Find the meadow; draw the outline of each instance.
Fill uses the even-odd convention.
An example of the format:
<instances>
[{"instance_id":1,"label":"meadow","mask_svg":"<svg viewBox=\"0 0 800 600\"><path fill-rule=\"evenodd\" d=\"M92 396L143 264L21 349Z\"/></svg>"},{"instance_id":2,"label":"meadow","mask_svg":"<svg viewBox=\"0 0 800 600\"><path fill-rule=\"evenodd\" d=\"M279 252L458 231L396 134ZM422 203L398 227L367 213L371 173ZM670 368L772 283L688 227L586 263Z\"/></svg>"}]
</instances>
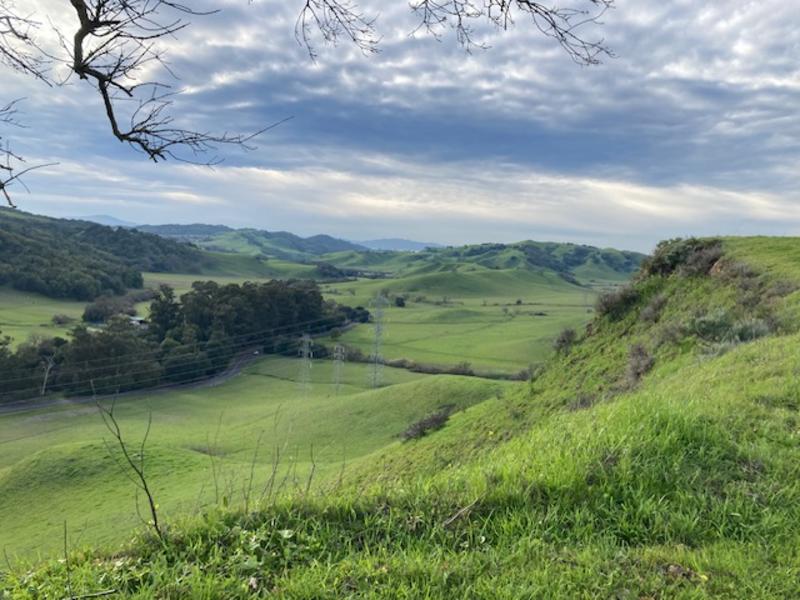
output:
<instances>
[{"instance_id":1,"label":"meadow","mask_svg":"<svg viewBox=\"0 0 800 600\"><path fill-rule=\"evenodd\" d=\"M444 367L467 363L477 372L513 374L543 361L552 354L552 341L565 327L579 328L591 319L597 291L569 284L554 274L540 274L527 271L478 271L435 275L400 277L387 280L366 280L323 286L326 295L340 303L367 306L375 313L377 296L385 296L381 354L386 360L403 359ZM374 327L358 326L344 333L339 341L370 356L374 351ZM403 298L404 306L399 308L395 303L397 297Z\"/></svg>"},{"instance_id":2,"label":"meadow","mask_svg":"<svg viewBox=\"0 0 800 600\"><path fill-rule=\"evenodd\" d=\"M46 337L65 336L74 325L80 321L85 306L83 302L57 300L33 293L22 292L5 287L0 287L0 334L12 338L12 346L23 342L31 337ZM60 325L54 323L52 318L56 315L63 315L71 319L71 323Z\"/></svg>"},{"instance_id":3,"label":"meadow","mask_svg":"<svg viewBox=\"0 0 800 600\"><path fill-rule=\"evenodd\" d=\"M165 518L194 513L209 504L242 505L251 481L251 503L261 497L274 466L279 467L273 491L294 491L307 485L313 468L315 481L333 477L349 463L389 445L399 444L399 436L408 426L446 404L460 410L502 393L513 384L452 376L424 376L386 367L383 372L383 388L370 389L368 365L344 364L339 383L337 387L331 361L314 361L304 375L304 362L295 359L263 357L231 380L212 386L127 395L117 400L116 413L125 437L138 449L150 414L154 420L145 451L147 471ZM0 415L0 548L15 557L48 556L59 550L65 520L78 544L107 545L124 541L140 523L136 513L135 488L114 458L119 457L93 403L64 401L54 408Z\"/></svg>"}]
</instances>

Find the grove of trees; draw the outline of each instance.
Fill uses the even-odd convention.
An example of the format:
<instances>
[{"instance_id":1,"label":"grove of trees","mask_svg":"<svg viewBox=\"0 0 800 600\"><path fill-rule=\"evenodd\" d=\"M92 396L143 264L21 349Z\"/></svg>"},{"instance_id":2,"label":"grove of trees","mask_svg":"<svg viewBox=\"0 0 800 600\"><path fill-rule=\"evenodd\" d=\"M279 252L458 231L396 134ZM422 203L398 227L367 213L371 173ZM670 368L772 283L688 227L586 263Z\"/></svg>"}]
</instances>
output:
<instances>
[{"instance_id":1,"label":"grove of trees","mask_svg":"<svg viewBox=\"0 0 800 600\"><path fill-rule=\"evenodd\" d=\"M309 281L277 281L222 285L212 282L196 282L191 291L177 298L171 288L162 285L151 305L149 326L141 327L123 315L112 318L104 328L95 331L82 324L72 330L70 339L32 340L12 351L10 339L0 337L0 402L30 399L48 392L70 395L104 395L165 385L198 381L224 371L235 358L262 352L296 355L300 335L326 333L352 322L367 322L370 313L362 308L351 308L324 300L317 285Z\"/></svg>"}]
</instances>

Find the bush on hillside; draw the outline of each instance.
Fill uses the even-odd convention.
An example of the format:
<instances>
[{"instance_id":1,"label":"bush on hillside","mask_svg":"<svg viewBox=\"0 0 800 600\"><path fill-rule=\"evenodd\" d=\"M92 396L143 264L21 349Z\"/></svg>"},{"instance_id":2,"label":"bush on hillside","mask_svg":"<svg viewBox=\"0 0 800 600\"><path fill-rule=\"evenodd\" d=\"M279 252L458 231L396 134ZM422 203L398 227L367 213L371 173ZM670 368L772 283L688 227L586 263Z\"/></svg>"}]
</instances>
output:
<instances>
[{"instance_id":1,"label":"bush on hillside","mask_svg":"<svg viewBox=\"0 0 800 600\"><path fill-rule=\"evenodd\" d=\"M67 315L63 314L57 314L52 317L51 322L55 325L60 326L64 326L74 322L73 318Z\"/></svg>"},{"instance_id":2,"label":"bush on hillside","mask_svg":"<svg viewBox=\"0 0 800 600\"><path fill-rule=\"evenodd\" d=\"M723 253L720 241L715 239L703 239L691 238L685 239L677 238L660 242L652 255L643 262L641 269L642 276L668 276L676 272L687 276L707 274L715 263L721 258Z\"/></svg>"},{"instance_id":3,"label":"bush on hillside","mask_svg":"<svg viewBox=\"0 0 800 600\"><path fill-rule=\"evenodd\" d=\"M421 438L432 432L442 429L448 421L453 409L453 405L443 407L438 411L414 423L400 435L404 441Z\"/></svg>"},{"instance_id":4,"label":"bush on hillside","mask_svg":"<svg viewBox=\"0 0 800 600\"><path fill-rule=\"evenodd\" d=\"M657 294L640 313L640 318L644 323L654 324L658 322L661 316L661 314L667 303L667 296L663 294Z\"/></svg>"},{"instance_id":5,"label":"bush on hillside","mask_svg":"<svg viewBox=\"0 0 800 600\"><path fill-rule=\"evenodd\" d=\"M577 340L577 332L572 328L564 328L554 341L553 345L556 352L560 354L568 354Z\"/></svg>"},{"instance_id":6,"label":"bush on hillside","mask_svg":"<svg viewBox=\"0 0 800 600\"><path fill-rule=\"evenodd\" d=\"M653 357L647 349L641 344L635 344L630 348L627 368L626 373L626 378L628 383L631 387L636 385L642 378L646 374L653 368L655 361Z\"/></svg>"},{"instance_id":7,"label":"bush on hillside","mask_svg":"<svg viewBox=\"0 0 800 600\"><path fill-rule=\"evenodd\" d=\"M600 296L596 302L595 311L601 316L607 316L612 319L616 320L621 318L639 301L640 295L638 291L631 285L626 285L605 293Z\"/></svg>"}]
</instances>

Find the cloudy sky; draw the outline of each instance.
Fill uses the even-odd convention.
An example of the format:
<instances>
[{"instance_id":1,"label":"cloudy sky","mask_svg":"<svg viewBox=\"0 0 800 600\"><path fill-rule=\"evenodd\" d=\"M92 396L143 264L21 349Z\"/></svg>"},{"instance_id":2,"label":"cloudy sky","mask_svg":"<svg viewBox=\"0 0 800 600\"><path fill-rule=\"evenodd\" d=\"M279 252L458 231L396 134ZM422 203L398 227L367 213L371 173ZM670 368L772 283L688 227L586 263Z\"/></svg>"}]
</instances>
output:
<instances>
[{"instance_id":1,"label":"cloudy sky","mask_svg":"<svg viewBox=\"0 0 800 600\"><path fill-rule=\"evenodd\" d=\"M248 132L288 117L294 118L263 135L252 152L221 149L225 162L213 169L177 163L153 164L109 135L99 99L80 81L52 89L4 71L0 100L25 97L22 117L28 127L14 136L16 147L28 160L60 163L27 178L31 193L16 190L21 209L60 216L105 214L136 223L203 222L363 239L395 237L450 243L535 239L564 240L647 250L660 238L693 234L800 234L800 20L791 4L781 0L621 0L588 37L604 37L617 56L597 67L580 67L520 18L511 32L480 31L489 49L466 54L451 35L439 42L423 34L408 36L417 24L405 0L361 0L363 12L378 16L382 52L366 57L350 46L322 47L315 63L293 38L300 0L199 0L198 7L222 5L221 14L198 19L166 48L176 89L185 90L174 110L186 124L202 129ZM64 0L17 0L17 7L31 5L43 24L42 39L47 44L51 24L69 29L74 18Z\"/></svg>"}]
</instances>

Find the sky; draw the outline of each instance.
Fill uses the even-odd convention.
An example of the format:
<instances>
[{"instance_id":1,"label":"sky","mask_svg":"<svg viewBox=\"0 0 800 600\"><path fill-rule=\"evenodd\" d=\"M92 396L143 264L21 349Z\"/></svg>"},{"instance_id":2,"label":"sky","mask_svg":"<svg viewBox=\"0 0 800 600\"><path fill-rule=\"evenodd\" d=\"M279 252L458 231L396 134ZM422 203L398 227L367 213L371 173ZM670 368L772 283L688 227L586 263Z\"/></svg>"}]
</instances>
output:
<instances>
[{"instance_id":1,"label":"sky","mask_svg":"<svg viewBox=\"0 0 800 600\"><path fill-rule=\"evenodd\" d=\"M660 239L691 235L800 235L800 18L790 2L775 0L619 0L600 25L585 29L587 38L603 38L616 54L598 66L580 67L521 16L510 31L479 30L479 39L489 47L466 53L451 33L438 40L414 30L418 23L405 0L361 0L361 11L374 17L381 36L380 53L366 57L351 45L319 46L315 62L293 37L300 0L197 0L192 6L223 9L218 14L199 18L163 47L174 79L154 70L141 75L169 81L180 94L173 109L180 123L201 130L247 133L292 117L258 138L252 151L221 147L222 163L212 168L175 162L155 164L111 137L99 97L83 82L71 80L53 89L3 70L0 102L20 97L24 129L3 132L29 163L58 162L27 177L29 192L14 190L21 210L66 217L104 214L135 223L210 223L288 231L303 235L325 233L352 240L398 237L448 244L519 241L525 239L567 241L647 251ZM54 44L53 28L74 29L74 17L64 0L18 0L43 23L38 35L43 45ZM586 0L564 0L582 8Z\"/></svg>"}]
</instances>

